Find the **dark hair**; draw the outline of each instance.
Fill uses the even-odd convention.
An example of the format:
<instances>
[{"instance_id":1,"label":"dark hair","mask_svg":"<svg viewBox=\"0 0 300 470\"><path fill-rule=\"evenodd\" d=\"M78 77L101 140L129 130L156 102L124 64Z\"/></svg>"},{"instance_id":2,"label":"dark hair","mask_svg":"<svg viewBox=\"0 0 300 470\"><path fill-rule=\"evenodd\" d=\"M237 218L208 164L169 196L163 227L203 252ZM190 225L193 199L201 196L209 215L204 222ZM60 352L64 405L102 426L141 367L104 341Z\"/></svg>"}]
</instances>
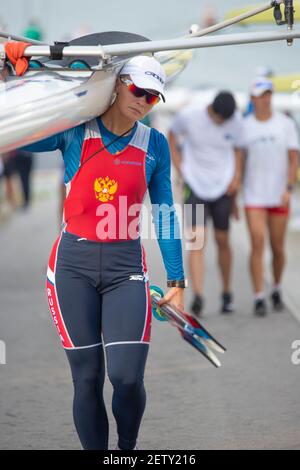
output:
<instances>
[{"instance_id":1,"label":"dark hair","mask_svg":"<svg viewBox=\"0 0 300 470\"><path fill-rule=\"evenodd\" d=\"M212 105L213 111L217 114L221 116L226 120L232 117L235 111L236 107L236 103L234 97L231 93L226 91L223 91L218 94L214 100Z\"/></svg>"}]
</instances>

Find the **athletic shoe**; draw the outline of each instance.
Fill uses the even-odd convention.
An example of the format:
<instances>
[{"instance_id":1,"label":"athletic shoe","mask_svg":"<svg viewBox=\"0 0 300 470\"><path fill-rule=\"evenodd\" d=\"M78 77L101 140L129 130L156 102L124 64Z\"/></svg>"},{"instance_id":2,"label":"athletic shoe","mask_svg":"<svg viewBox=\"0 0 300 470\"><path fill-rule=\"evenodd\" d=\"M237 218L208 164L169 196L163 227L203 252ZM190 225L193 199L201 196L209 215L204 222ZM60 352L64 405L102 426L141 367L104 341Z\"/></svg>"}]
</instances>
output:
<instances>
[{"instance_id":1,"label":"athletic shoe","mask_svg":"<svg viewBox=\"0 0 300 470\"><path fill-rule=\"evenodd\" d=\"M230 314L234 312L233 297L231 293L223 293L222 296L222 300L221 313L226 314Z\"/></svg>"},{"instance_id":2,"label":"athletic shoe","mask_svg":"<svg viewBox=\"0 0 300 470\"><path fill-rule=\"evenodd\" d=\"M190 308L192 312L196 317L200 317L202 313L204 303L203 301L203 297L196 294L194 297L194 299L192 304Z\"/></svg>"},{"instance_id":3,"label":"athletic shoe","mask_svg":"<svg viewBox=\"0 0 300 470\"><path fill-rule=\"evenodd\" d=\"M138 447L137 442L136 445L134 449L132 450L140 450ZM120 449L118 445L117 446L115 449L116 450L123 450L121 449Z\"/></svg>"},{"instance_id":4,"label":"athletic shoe","mask_svg":"<svg viewBox=\"0 0 300 470\"><path fill-rule=\"evenodd\" d=\"M274 291L271 296L272 306L273 304L273 310L277 312L282 312L285 308L285 306L282 300L281 293L278 291Z\"/></svg>"},{"instance_id":5,"label":"athletic shoe","mask_svg":"<svg viewBox=\"0 0 300 470\"><path fill-rule=\"evenodd\" d=\"M254 306L254 315L258 317L263 317L267 315L267 307L266 303L264 299L259 299L255 301Z\"/></svg>"}]
</instances>

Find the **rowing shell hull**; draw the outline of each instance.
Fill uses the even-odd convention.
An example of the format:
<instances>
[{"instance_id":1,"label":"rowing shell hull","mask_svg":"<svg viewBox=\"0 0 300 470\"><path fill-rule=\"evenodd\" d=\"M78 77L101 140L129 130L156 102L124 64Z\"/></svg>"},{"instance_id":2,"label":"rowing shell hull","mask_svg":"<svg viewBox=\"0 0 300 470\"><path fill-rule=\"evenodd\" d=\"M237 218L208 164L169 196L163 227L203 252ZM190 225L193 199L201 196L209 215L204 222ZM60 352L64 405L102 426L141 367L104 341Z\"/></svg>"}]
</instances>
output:
<instances>
[{"instance_id":1,"label":"rowing shell hull","mask_svg":"<svg viewBox=\"0 0 300 470\"><path fill-rule=\"evenodd\" d=\"M73 73L73 77L59 74L55 72L37 72L20 79L16 79L0 84L0 153L43 139L51 135L76 126L91 119L96 116L101 114L106 110L110 103L115 84L116 76L121 66L110 69L89 73L89 77L83 77Z\"/></svg>"},{"instance_id":2,"label":"rowing shell hull","mask_svg":"<svg viewBox=\"0 0 300 470\"><path fill-rule=\"evenodd\" d=\"M95 71L88 68L98 65L97 58L76 58L83 60L87 63L87 70L70 70L71 62L75 59L66 58L61 61L41 60L43 67L39 69L31 70L22 77L9 77L6 82L0 82L0 154L8 151L46 138L50 136L76 126L104 113L111 103L117 75L122 67L132 55L113 58L112 62L101 69ZM108 44L144 41L148 39L136 34L120 32L107 32L103 33L97 33L76 39L69 44L75 45ZM191 51L172 51L165 53L157 53L156 56L165 70L168 83L183 70L192 58Z\"/></svg>"},{"instance_id":3,"label":"rowing shell hull","mask_svg":"<svg viewBox=\"0 0 300 470\"><path fill-rule=\"evenodd\" d=\"M87 69L79 70L71 70L73 58L65 58L59 61L55 61L48 58L40 58L41 69L31 69L22 77L9 77L5 83L0 82L0 153L4 152L35 142L83 123L103 113L110 105L117 75L121 68L131 56L121 58L115 56L111 63L98 70L92 70L91 67L98 66L98 58L91 58L84 60ZM142 36L124 32L113 31L92 34L74 39L68 44L86 46L100 44L108 44L143 41L148 39ZM78 56L77 60L85 59Z\"/></svg>"}]
</instances>

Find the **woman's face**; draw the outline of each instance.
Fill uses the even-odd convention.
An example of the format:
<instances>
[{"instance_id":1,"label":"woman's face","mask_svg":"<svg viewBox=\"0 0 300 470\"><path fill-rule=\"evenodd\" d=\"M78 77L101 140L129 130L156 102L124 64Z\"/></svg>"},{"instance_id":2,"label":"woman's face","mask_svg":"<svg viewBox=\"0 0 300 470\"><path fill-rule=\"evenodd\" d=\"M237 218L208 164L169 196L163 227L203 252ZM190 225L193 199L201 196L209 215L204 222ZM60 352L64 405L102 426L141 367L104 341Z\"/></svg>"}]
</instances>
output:
<instances>
[{"instance_id":1,"label":"woman's face","mask_svg":"<svg viewBox=\"0 0 300 470\"><path fill-rule=\"evenodd\" d=\"M153 105L147 103L146 96L138 97L133 95L125 84L121 82L120 78L117 78L116 89L117 96L114 105L117 106L121 114L125 117L131 121L135 121L143 119L151 110L153 107Z\"/></svg>"}]
</instances>

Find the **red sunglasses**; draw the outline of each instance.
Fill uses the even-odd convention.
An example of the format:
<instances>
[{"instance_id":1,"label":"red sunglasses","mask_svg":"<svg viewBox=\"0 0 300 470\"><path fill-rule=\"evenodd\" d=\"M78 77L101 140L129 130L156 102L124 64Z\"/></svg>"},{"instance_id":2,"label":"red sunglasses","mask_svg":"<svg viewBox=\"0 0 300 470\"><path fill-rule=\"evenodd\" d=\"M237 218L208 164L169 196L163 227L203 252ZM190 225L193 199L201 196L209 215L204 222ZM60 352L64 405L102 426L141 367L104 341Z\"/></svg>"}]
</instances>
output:
<instances>
[{"instance_id":1,"label":"red sunglasses","mask_svg":"<svg viewBox=\"0 0 300 470\"><path fill-rule=\"evenodd\" d=\"M121 82L125 85L126 85L130 92L136 97L141 97L145 96L146 98L146 102L150 105L156 105L160 100L160 96L142 88L137 87L130 79L122 77L120 77Z\"/></svg>"}]
</instances>

